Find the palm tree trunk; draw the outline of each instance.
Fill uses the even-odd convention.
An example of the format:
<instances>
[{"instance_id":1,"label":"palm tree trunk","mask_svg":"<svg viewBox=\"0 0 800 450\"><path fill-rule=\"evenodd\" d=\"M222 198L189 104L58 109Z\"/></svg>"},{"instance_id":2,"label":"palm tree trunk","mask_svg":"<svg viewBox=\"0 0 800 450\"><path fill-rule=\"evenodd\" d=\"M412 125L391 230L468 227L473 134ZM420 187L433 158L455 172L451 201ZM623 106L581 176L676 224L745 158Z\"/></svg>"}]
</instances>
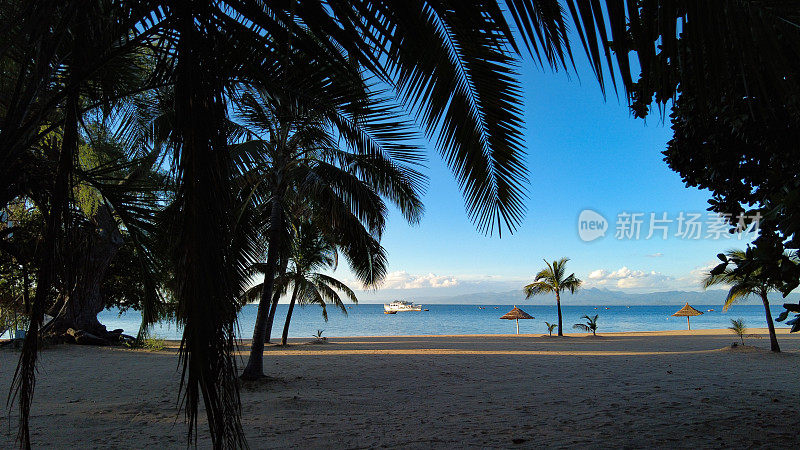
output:
<instances>
[{"instance_id":1,"label":"palm tree trunk","mask_svg":"<svg viewBox=\"0 0 800 450\"><path fill-rule=\"evenodd\" d=\"M22 265L23 277L23 307L26 314L30 313L30 281L27 264L23 263Z\"/></svg>"},{"instance_id":2,"label":"palm tree trunk","mask_svg":"<svg viewBox=\"0 0 800 450\"><path fill-rule=\"evenodd\" d=\"M269 246L262 293L259 303L248 362L241 376L244 380L255 380L263 377L263 351L266 334L267 320L269 313L273 290L279 249L280 229L282 225L282 217L281 204L277 199L273 199L271 208L272 208L269 225Z\"/></svg>"},{"instance_id":3,"label":"palm tree trunk","mask_svg":"<svg viewBox=\"0 0 800 450\"><path fill-rule=\"evenodd\" d=\"M273 297L271 301L267 319L265 335L265 343L270 343L271 339L271 334L274 322L274 320L280 296L279 292L274 292Z\"/></svg>"},{"instance_id":4,"label":"palm tree trunk","mask_svg":"<svg viewBox=\"0 0 800 450\"><path fill-rule=\"evenodd\" d=\"M555 294L556 296L557 305L558 317L558 336L563 336L562 325L562 314L560 302L560 296L558 291L557 290Z\"/></svg>"},{"instance_id":5,"label":"palm tree trunk","mask_svg":"<svg viewBox=\"0 0 800 450\"><path fill-rule=\"evenodd\" d=\"M771 349L774 352L780 352L780 348L777 339L773 321L766 292L762 292L761 295L762 301L765 308L766 318L767 323L770 337Z\"/></svg>"},{"instance_id":6,"label":"palm tree trunk","mask_svg":"<svg viewBox=\"0 0 800 450\"><path fill-rule=\"evenodd\" d=\"M299 284L295 283L292 296L288 310L281 341L281 345L287 345L288 333L290 323L294 306L296 301L297 294L299 289Z\"/></svg>"},{"instance_id":7,"label":"palm tree trunk","mask_svg":"<svg viewBox=\"0 0 800 450\"><path fill-rule=\"evenodd\" d=\"M267 320L267 324L265 336L265 343L270 343L275 314L280 296L280 294L277 290L273 295L270 308L269 313ZM288 265L288 258L282 258L282 259L278 274L285 275Z\"/></svg>"},{"instance_id":8,"label":"palm tree trunk","mask_svg":"<svg viewBox=\"0 0 800 450\"><path fill-rule=\"evenodd\" d=\"M49 325L50 329L58 333L64 332L69 328L86 331L100 337L106 338L107 328L98 321L97 316L105 307L107 302L101 288L108 269L124 241L109 207L104 204L99 207L92 218L94 224L80 230L80 246L78 250L79 256L75 264L76 278L71 292L66 300L67 304L60 316ZM56 304L56 311L60 311L62 305Z\"/></svg>"}]
</instances>

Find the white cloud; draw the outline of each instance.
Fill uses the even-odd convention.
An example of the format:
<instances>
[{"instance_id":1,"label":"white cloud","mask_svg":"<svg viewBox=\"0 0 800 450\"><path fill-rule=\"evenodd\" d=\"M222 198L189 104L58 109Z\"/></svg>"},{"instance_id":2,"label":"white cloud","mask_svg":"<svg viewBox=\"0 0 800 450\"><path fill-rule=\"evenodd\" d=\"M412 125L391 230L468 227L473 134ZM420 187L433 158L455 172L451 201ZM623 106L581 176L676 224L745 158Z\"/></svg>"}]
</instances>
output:
<instances>
[{"instance_id":1,"label":"white cloud","mask_svg":"<svg viewBox=\"0 0 800 450\"><path fill-rule=\"evenodd\" d=\"M452 276L442 276L431 273L420 275L410 274L404 270L388 273L383 283L380 286L381 289L406 289L429 288L443 288L454 287L459 284L459 280Z\"/></svg>"},{"instance_id":2,"label":"white cloud","mask_svg":"<svg viewBox=\"0 0 800 450\"><path fill-rule=\"evenodd\" d=\"M665 255L661 252L655 252L657 253L648 254L644 256L651 257L662 257Z\"/></svg>"},{"instance_id":3,"label":"white cloud","mask_svg":"<svg viewBox=\"0 0 800 450\"><path fill-rule=\"evenodd\" d=\"M598 269L593 271L588 275L588 278L593 280L597 280L605 278L608 274L607 270L602 269Z\"/></svg>"},{"instance_id":4,"label":"white cloud","mask_svg":"<svg viewBox=\"0 0 800 450\"><path fill-rule=\"evenodd\" d=\"M696 267L691 271L685 279L689 282L699 286L702 282L702 281L709 273L712 268L716 267L720 263L716 260L710 260L712 261L707 261L704 265Z\"/></svg>"},{"instance_id":5,"label":"white cloud","mask_svg":"<svg viewBox=\"0 0 800 450\"><path fill-rule=\"evenodd\" d=\"M715 264L712 262L705 265L697 267L684 276L673 276L654 271L636 270L624 266L616 270L597 269L589 273L586 282L587 287L598 287L631 291L695 290L701 289L700 284L702 279Z\"/></svg>"}]
</instances>

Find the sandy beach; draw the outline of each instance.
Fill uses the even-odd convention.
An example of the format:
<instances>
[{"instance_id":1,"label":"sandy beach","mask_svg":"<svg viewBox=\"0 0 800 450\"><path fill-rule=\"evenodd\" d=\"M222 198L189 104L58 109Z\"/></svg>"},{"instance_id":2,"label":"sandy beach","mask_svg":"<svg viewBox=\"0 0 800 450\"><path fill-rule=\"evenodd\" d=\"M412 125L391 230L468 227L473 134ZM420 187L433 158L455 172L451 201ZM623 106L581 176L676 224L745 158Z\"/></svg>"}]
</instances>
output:
<instances>
[{"instance_id":1,"label":"sandy beach","mask_svg":"<svg viewBox=\"0 0 800 450\"><path fill-rule=\"evenodd\" d=\"M242 387L243 425L252 448L352 448L553 447L632 448L655 447L795 447L800 423L800 336L778 331L783 354L770 354L766 329L752 329L763 338L745 340L749 347L730 349L735 337L726 330L625 333L606 333L596 338L574 333L562 338L531 335L430 336L331 338L325 345L308 345L304 339L291 340L289 348L267 347L264 370L275 379ZM176 349L154 352L63 345L43 350L30 429L34 448L185 448L187 435L182 415L176 413L178 379ZM19 353L8 349L0 351L0 380L7 393ZM0 418L0 448L12 447L17 414ZM210 447L202 421L199 448Z\"/></svg>"}]
</instances>

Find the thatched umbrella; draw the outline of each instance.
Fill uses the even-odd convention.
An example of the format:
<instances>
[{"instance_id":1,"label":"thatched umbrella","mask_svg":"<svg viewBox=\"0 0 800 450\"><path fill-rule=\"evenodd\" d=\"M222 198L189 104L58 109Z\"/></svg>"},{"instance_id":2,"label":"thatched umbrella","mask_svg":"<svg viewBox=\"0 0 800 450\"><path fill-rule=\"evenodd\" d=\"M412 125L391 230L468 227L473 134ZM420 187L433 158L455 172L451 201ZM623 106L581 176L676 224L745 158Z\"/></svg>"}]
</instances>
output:
<instances>
[{"instance_id":1,"label":"thatched umbrella","mask_svg":"<svg viewBox=\"0 0 800 450\"><path fill-rule=\"evenodd\" d=\"M514 308L499 319L516 320L516 329L518 335L519 333L519 326L518 319L534 319L534 317L528 314L522 310L514 306Z\"/></svg>"},{"instance_id":2,"label":"thatched umbrella","mask_svg":"<svg viewBox=\"0 0 800 450\"><path fill-rule=\"evenodd\" d=\"M690 326L689 317L694 316L698 316L704 313L690 306L687 301L684 307L683 307L678 311L671 315L679 317L683 316L687 317L687 322L688 330L691 330Z\"/></svg>"}]
</instances>

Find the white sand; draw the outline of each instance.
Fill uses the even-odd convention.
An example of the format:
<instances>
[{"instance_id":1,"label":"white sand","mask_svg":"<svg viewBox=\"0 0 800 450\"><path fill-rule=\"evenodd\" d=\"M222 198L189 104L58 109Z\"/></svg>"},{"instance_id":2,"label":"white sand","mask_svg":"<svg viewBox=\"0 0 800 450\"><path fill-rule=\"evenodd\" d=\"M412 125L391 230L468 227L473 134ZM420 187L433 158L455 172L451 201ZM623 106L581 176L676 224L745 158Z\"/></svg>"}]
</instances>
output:
<instances>
[{"instance_id":1,"label":"white sand","mask_svg":"<svg viewBox=\"0 0 800 450\"><path fill-rule=\"evenodd\" d=\"M750 348L729 350L734 337L726 330L701 330L689 332L607 333L597 338L574 334L563 338L524 335L331 338L327 345L293 345L286 349L268 347L264 371L279 380L242 386L244 426L252 448L300 447L319 448L409 447L413 448L508 447L523 438L522 446L546 447L796 447L800 421L800 335L779 334L784 354L770 354L766 330L758 330L763 339L747 339ZM186 448L184 417L176 414L178 374L175 350L158 353L60 345L43 351L32 419L32 439L35 448ZM18 355L14 350L1 350L0 355L0 384L7 393ZM7 416L0 418L0 448L12 447L16 421L14 410L9 425ZM202 421L199 448L210 447Z\"/></svg>"}]
</instances>

